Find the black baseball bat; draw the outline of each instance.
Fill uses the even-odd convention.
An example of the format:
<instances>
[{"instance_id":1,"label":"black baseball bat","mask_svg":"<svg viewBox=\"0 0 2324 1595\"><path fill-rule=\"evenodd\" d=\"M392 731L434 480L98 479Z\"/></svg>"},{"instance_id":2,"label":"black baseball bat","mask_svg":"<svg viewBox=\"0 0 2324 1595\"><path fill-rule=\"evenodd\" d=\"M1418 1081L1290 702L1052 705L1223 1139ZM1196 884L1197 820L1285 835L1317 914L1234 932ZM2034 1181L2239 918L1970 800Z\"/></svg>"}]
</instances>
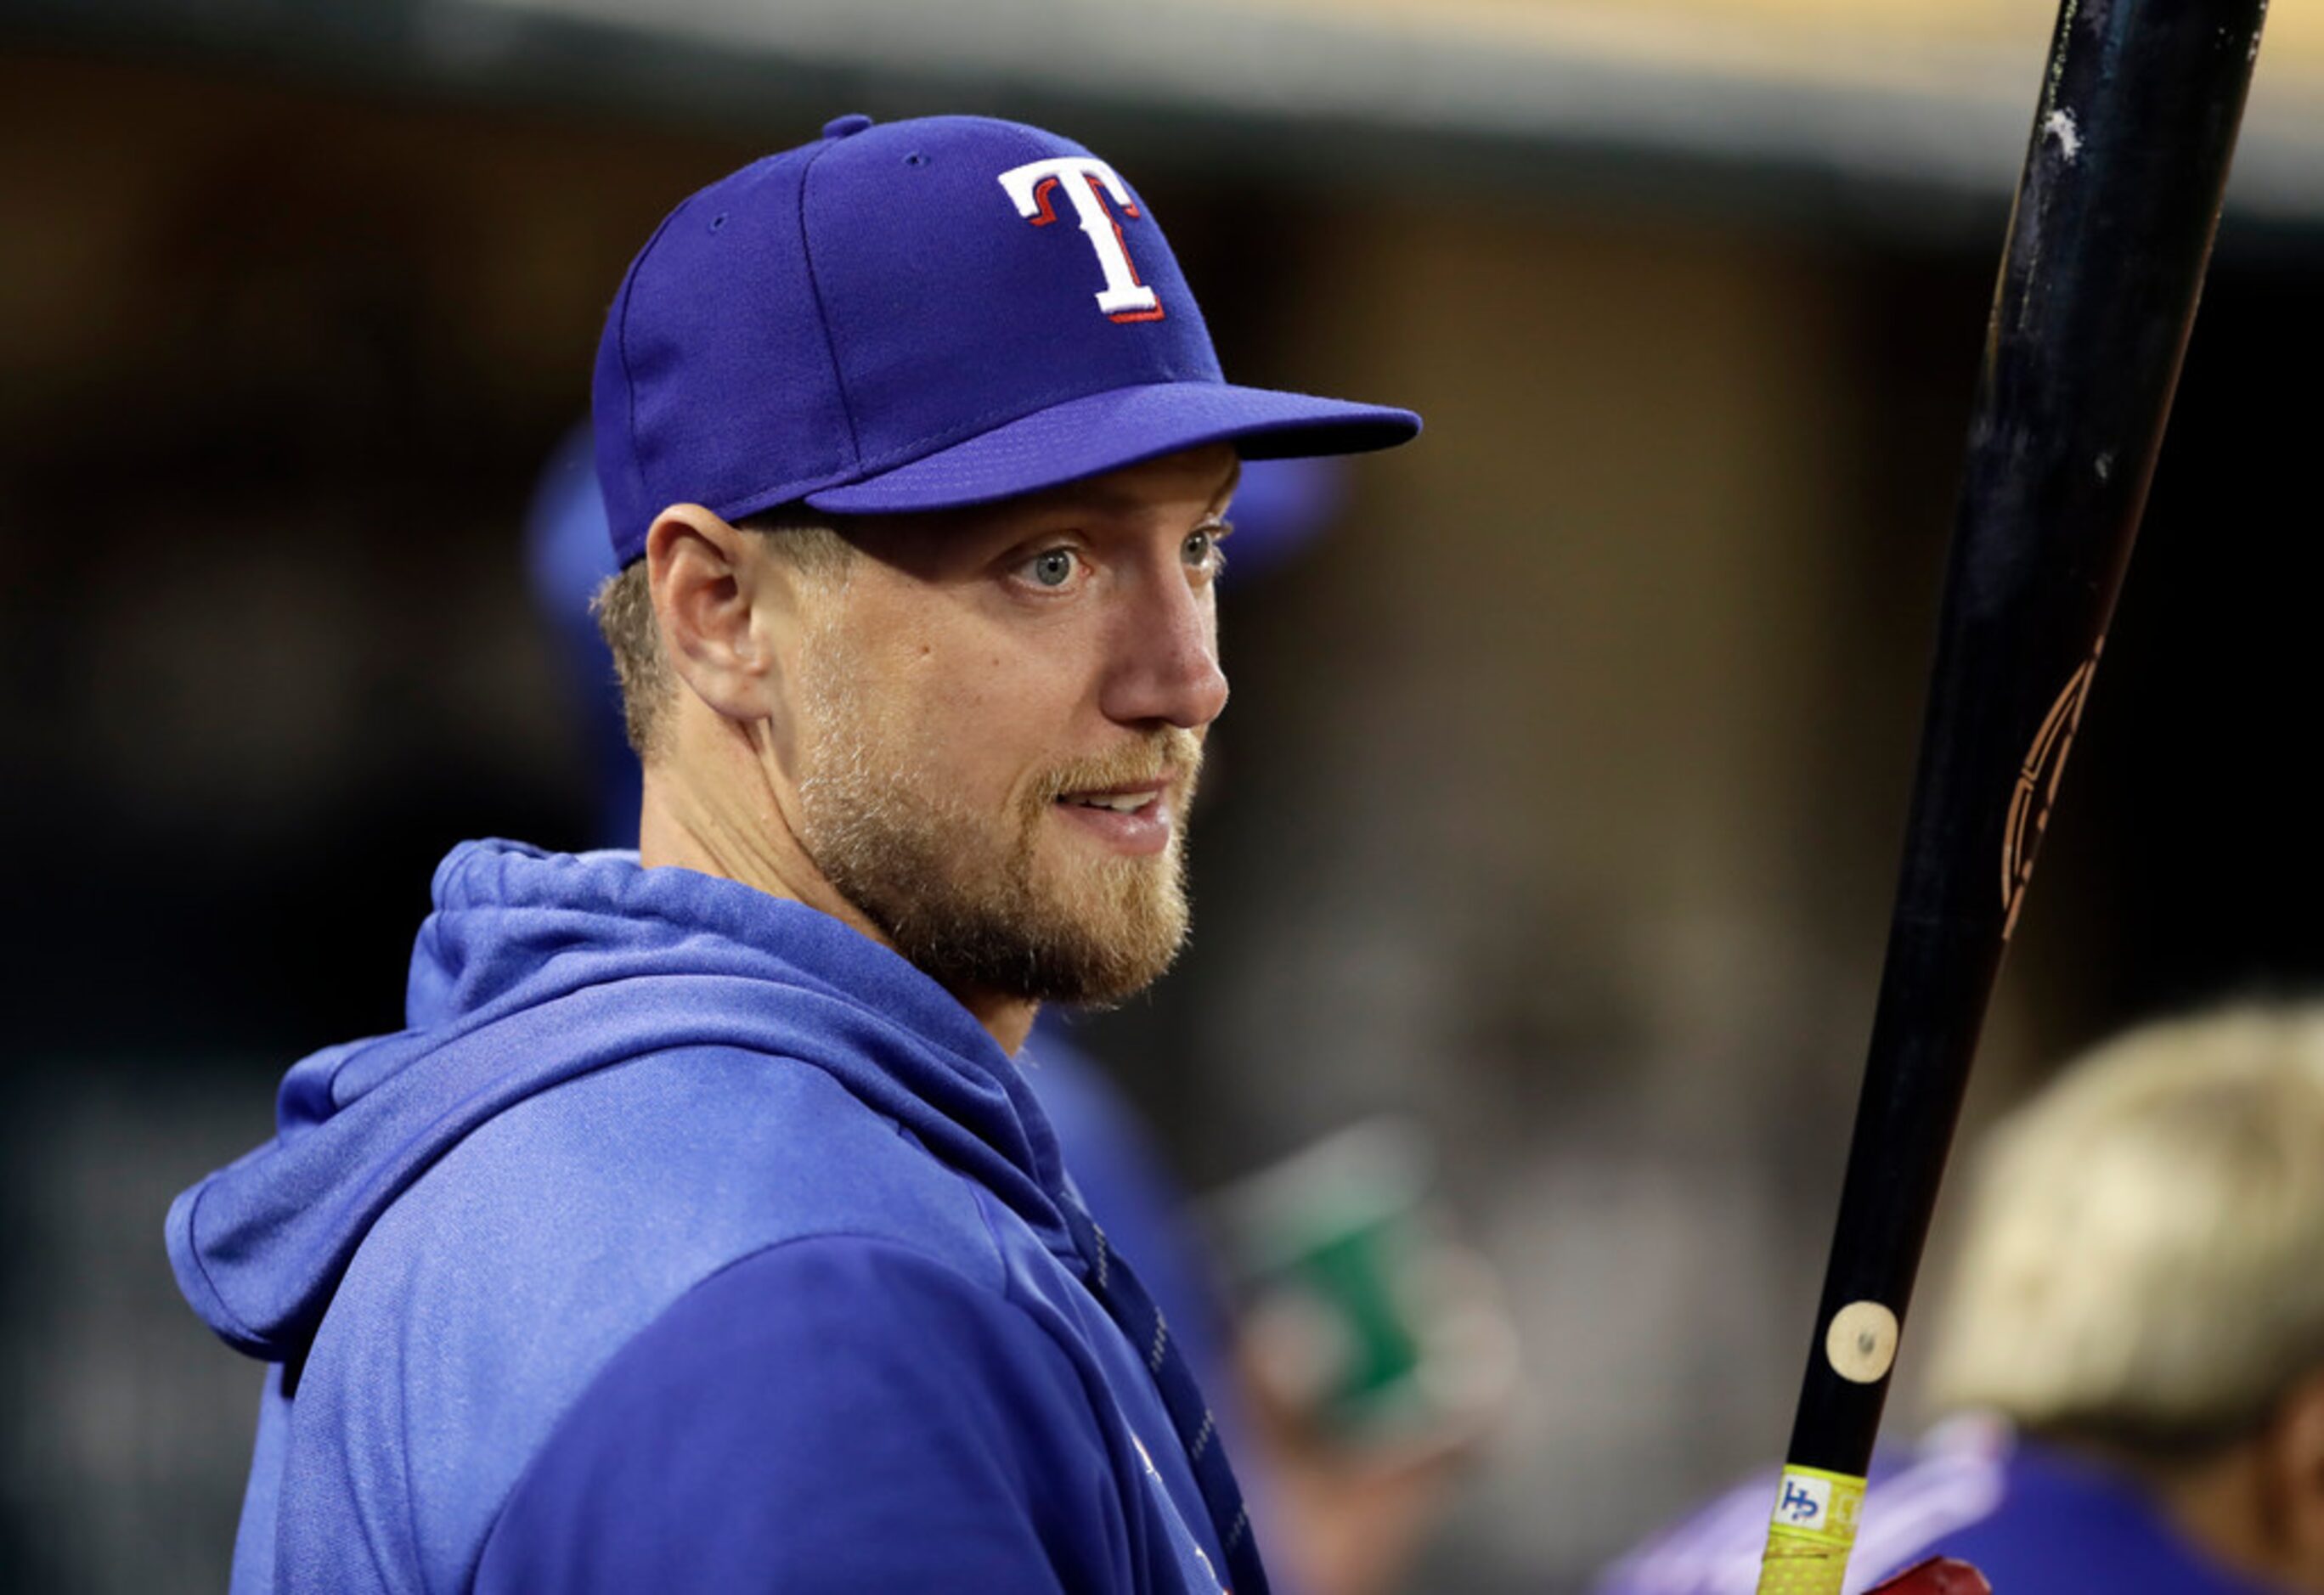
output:
<instances>
[{"instance_id":1,"label":"black baseball bat","mask_svg":"<svg viewBox=\"0 0 2324 1595\"><path fill-rule=\"evenodd\" d=\"M1832 1247L1758 1590L1838 1595L1901 1332L1989 996L2026 887L2135 539L2200 293L2267 0L2063 0L2010 222L1977 387L1897 894Z\"/></svg>"}]
</instances>

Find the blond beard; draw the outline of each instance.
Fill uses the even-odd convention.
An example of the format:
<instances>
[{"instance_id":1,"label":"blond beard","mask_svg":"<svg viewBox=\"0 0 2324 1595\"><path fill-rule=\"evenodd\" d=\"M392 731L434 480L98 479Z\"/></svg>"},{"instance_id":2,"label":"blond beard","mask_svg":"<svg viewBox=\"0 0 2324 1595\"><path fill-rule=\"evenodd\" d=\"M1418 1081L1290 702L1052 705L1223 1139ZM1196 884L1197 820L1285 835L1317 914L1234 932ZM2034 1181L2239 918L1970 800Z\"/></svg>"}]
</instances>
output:
<instances>
[{"instance_id":1,"label":"blond beard","mask_svg":"<svg viewBox=\"0 0 2324 1595\"><path fill-rule=\"evenodd\" d=\"M1046 771L1006 816L979 815L916 774L928 765L883 733L841 670L819 669L804 696L814 725L799 786L801 841L823 877L872 923L903 956L949 990L1085 1005L1118 1001L1143 989L1167 971L1185 939L1189 922L1183 847L1184 820L1201 761L1201 739L1176 726L1149 733L1111 754ZM1166 795L1177 822L1160 854L1082 856L1094 852L1072 840L1043 858L1042 836L1060 794L1125 786L1167 776L1174 783Z\"/></svg>"}]
</instances>

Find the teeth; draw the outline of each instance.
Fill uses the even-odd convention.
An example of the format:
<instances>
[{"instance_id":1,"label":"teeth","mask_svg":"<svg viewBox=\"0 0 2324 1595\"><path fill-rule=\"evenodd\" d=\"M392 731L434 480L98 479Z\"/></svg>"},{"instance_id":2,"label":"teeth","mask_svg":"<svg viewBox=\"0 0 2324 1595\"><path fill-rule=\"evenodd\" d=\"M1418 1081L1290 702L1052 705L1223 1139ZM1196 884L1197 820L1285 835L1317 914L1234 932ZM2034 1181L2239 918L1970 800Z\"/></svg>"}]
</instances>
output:
<instances>
[{"instance_id":1,"label":"teeth","mask_svg":"<svg viewBox=\"0 0 2324 1595\"><path fill-rule=\"evenodd\" d=\"M1139 793L1116 795L1089 795L1074 797L1071 801L1085 806L1105 808L1122 813L1136 812L1152 800L1150 794Z\"/></svg>"}]
</instances>

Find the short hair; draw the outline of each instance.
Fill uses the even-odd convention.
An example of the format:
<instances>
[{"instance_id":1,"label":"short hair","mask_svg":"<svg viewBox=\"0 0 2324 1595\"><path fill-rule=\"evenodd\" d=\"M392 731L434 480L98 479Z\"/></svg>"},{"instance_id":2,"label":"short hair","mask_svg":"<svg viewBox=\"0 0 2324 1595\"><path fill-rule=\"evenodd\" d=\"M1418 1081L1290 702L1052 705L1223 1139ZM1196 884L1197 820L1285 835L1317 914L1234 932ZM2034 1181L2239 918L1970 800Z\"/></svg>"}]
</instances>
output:
<instances>
[{"instance_id":1,"label":"short hair","mask_svg":"<svg viewBox=\"0 0 2324 1595\"><path fill-rule=\"evenodd\" d=\"M2138 1028L2086 1055L1997 1131L1981 1163L1953 1288L1940 1319L1929 1383L1938 1405L1996 1409L2031 1432L2097 1443L2142 1461L2198 1459L2260 1429L2295 1382L2324 1362L2324 1004L2246 1003Z\"/></svg>"},{"instance_id":2,"label":"short hair","mask_svg":"<svg viewBox=\"0 0 2324 1595\"><path fill-rule=\"evenodd\" d=\"M611 653L622 696L626 738L641 761L650 761L659 751L677 681L659 636L645 559L637 559L602 584L590 605ZM770 539L772 548L811 578L835 584L843 580L857 551L835 521L798 504L787 504L751 516L736 524Z\"/></svg>"}]
</instances>

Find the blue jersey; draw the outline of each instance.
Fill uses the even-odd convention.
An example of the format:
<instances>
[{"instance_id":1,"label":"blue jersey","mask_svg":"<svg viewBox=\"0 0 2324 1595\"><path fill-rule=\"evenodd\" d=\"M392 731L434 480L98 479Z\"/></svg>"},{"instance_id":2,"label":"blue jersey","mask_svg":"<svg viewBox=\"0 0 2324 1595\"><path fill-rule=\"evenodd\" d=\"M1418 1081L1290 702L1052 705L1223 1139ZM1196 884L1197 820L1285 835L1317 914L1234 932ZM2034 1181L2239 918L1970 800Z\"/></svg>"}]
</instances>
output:
<instances>
[{"instance_id":1,"label":"blue jersey","mask_svg":"<svg viewBox=\"0 0 2324 1595\"><path fill-rule=\"evenodd\" d=\"M1976 1564L1998 1595L2264 1595L2267 1591L2212 1562L2175 1531L2140 1488L2114 1472L2013 1435L2006 1424L1968 1417L1941 1425L1910 1455L1875 1461L1844 1591L1855 1595L1906 1566L1939 1554ZM1778 1478L1773 1471L1727 1494L1617 1563L1595 1584L1593 1595L1753 1595Z\"/></svg>"}]
</instances>

